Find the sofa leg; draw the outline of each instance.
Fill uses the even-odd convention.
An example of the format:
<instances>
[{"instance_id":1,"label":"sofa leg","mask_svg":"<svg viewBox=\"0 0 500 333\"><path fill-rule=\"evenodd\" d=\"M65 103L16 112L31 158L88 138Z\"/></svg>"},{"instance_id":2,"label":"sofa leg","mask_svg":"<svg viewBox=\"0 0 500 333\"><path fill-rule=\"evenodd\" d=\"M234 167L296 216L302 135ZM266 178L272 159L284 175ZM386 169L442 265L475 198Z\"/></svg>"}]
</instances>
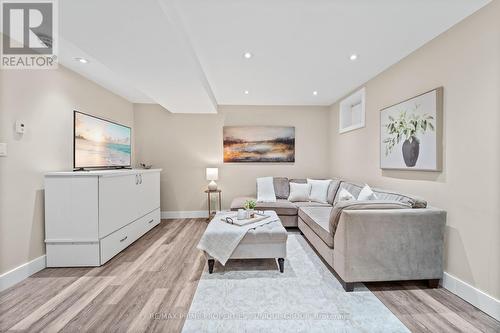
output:
<instances>
[{"instance_id":1,"label":"sofa leg","mask_svg":"<svg viewBox=\"0 0 500 333\"><path fill-rule=\"evenodd\" d=\"M214 259L208 259L208 264L209 274L212 274L213 272L214 265L215 261Z\"/></svg>"},{"instance_id":2,"label":"sofa leg","mask_svg":"<svg viewBox=\"0 0 500 333\"><path fill-rule=\"evenodd\" d=\"M429 288L438 288L439 284L439 279L431 279L427 280L427 281Z\"/></svg>"},{"instance_id":3,"label":"sofa leg","mask_svg":"<svg viewBox=\"0 0 500 333\"><path fill-rule=\"evenodd\" d=\"M342 286L346 292L352 292L354 289L354 283L352 283L341 281Z\"/></svg>"},{"instance_id":4,"label":"sofa leg","mask_svg":"<svg viewBox=\"0 0 500 333\"><path fill-rule=\"evenodd\" d=\"M279 269L282 274L284 271L284 258L278 258Z\"/></svg>"}]
</instances>

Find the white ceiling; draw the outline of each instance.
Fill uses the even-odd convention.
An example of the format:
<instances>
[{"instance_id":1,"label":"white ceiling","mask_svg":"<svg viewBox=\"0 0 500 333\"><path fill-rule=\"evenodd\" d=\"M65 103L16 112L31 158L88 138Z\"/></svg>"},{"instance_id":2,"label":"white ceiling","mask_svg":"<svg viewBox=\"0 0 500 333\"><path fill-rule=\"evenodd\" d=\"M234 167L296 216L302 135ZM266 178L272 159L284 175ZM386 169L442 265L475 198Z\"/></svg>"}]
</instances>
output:
<instances>
[{"instance_id":1,"label":"white ceiling","mask_svg":"<svg viewBox=\"0 0 500 333\"><path fill-rule=\"evenodd\" d=\"M59 2L61 35L60 58L61 63L133 102L159 103L171 112L188 113L215 113L218 105L329 105L485 5L490 0L220 0L73 0ZM86 57L91 61L85 65L75 62L73 57ZM246 50L254 55L249 61L242 56ZM349 56L354 53L358 54L357 61L350 61Z\"/></svg>"}]
</instances>

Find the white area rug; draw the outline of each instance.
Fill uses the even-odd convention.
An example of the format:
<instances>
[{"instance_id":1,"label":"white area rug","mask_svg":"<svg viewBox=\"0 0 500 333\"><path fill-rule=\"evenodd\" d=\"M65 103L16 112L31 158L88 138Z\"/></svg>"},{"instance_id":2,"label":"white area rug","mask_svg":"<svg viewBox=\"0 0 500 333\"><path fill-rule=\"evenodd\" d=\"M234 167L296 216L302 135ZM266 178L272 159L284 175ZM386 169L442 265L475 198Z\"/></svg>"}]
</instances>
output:
<instances>
[{"instance_id":1,"label":"white area rug","mask_svg":"<svg viewBox=\"0 0 500 333\"><path fill-rule=\"evenodd\" d=\"M300 234L289 234L287 247L288 255L285 261L285 272L280 274L274 259L252 260L230 260L224 267L219 264L215 265L213 274L204 271L200 281L182 332L406 332L410 332L367 288L360 284L352 293L346 293L338 281L319 258Z\"/></svg>"}]
</instances>

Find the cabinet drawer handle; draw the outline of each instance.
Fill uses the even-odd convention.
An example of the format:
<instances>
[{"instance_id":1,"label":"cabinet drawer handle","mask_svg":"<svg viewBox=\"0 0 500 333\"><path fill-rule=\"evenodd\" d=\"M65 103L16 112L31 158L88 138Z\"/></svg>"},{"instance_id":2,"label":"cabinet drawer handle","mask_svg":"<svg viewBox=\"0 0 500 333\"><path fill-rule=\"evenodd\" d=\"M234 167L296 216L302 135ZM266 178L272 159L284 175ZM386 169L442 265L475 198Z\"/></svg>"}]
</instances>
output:
<instances>
[{"instance_id":1,"label":"cabinet drawer handle","mask_svg":"<svg viewBox=\"0 0 500 333\"><path fill-rule=\"evenodd\" d=\"M124 238L119 241L121 242L125 241L128 237L129 236L125 236Z\"/></svg>"},{"instance_id":2,"label":"cabinet drawer handle","mask_svg":"<svg viewBox=\"0 0 500 333\"><path fill-rule=\"evenodd\" d=\"M137 186L139 183L139 178L137 174L135 176L136 180L135 184L136 183Z\"/></svg>"},{"instance_id":3,"label":"cabinet drawer handle","mask_svg":"<svg viewBox=\"0 0 500 333\"><path fill-rule=\"evenodd\" d=\"M153 219L149 221L148 224L152 223L154 220L155 219Z\"/></svg>"}]
</instances>

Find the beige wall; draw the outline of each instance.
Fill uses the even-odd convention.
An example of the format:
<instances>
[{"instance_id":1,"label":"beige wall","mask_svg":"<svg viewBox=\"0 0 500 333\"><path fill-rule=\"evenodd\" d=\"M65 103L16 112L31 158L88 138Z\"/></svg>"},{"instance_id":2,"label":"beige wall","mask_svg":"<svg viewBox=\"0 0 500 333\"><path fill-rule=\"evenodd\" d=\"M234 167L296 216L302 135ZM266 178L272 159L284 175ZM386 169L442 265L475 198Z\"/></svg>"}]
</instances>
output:
<instances>
[{"instance_id":1,"label":"beige wall","mask_svg":"<svg viewBox=\"0 0 500 333\"><path fill-rule=\"evenodd\" d=\"M261 106L233 107L219 107L218 114L200 115L172 114L157 105L134 104L137 153L137 162L145 161L163 169L161 181L162 211L201 211L207 208L206 196L203 192L208 183L205 179L205 168L212 166L219 167L219 186L223 191L223 208L228 208L232 198L243 195L255 195L255 179L260 176L323 177L329 174L328 141L328 122L329 116L328 107L265 107ZM225 125L275 125L296 127L296 162L292 164L223 164L222 127Z\"/></svg>"},{"instance_id":2,"label":"beige wall","mask_svg":"<svg viewBox=\"0 0 500 333\"><path fill-rule=\"evenodd\" d=\"M110 119L133 126L133 113L132 104L69 70L62 68L55 70L37 70L33 71L15 70L0 70L0 142L8 142L8 157L0 157L0 274L27 262L44 254L44 233L43 174L48 171L61 170L68 170L72 168L72 117L74 109ZM23 120L28 128L22 137L14 133L14 124L16 120Z\"/></svg>"},{"instance_id":3,"label":"beige wall","mask_svg":"<svg viewBox=\"0 0 500 333\"><path fill-rule=\"evenodd\" d=\"M500 175L499 125L500 118L500 1L495 1L365 84L366 90L366 128L338 135L338 103L331 107L331 156L332 174L390 189L394 189L422 196L433 205L447 210L446 250L445 271L500 299ZM444 172L382 171L379 167L379 110L418 94L440 86L444 86Z\"/></svg>"}]
</instances>

